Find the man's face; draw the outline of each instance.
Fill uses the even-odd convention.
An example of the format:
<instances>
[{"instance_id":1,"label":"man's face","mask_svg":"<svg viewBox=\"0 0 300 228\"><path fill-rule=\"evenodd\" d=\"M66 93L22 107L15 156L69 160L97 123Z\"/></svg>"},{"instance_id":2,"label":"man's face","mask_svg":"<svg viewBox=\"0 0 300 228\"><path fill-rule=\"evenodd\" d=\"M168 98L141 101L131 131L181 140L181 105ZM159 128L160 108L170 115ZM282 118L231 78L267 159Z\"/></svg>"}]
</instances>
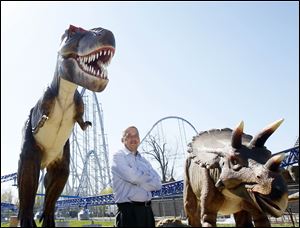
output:
<instances>
[{"instance_id":1,"label":"man's face","mask_svg":"<svg viewBox=\"0 0 300 228\"><path fill-rule=\"evenodd\" d=\"M126 148L128 149L132 152L136 152L138 147L140 143L140 140L138 131L134 128L130 128L126 130L126 133L123 139L123 142Z\"/></svg>"}]
</instances>

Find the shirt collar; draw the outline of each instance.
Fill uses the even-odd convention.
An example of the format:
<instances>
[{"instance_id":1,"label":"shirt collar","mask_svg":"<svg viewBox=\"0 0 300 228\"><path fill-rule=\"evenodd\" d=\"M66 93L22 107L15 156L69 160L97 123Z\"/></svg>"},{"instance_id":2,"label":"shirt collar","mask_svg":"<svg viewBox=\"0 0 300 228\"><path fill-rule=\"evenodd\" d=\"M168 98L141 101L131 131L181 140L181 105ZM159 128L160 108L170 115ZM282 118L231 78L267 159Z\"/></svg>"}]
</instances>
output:
<instances>
[{"instance_id":1,"label":"shirt collar","mask_svg":"<svg viewBox=\"0 0 300 228\"><path fill-rule=\"evenodd\" d=\"M124 150L127 156L128 155L130 155L128 154L133 155L133 153L124 146ZM139 157L141 156L139 152L137 150L136 156L140 156Z\"/></svg>"}]
</instances>

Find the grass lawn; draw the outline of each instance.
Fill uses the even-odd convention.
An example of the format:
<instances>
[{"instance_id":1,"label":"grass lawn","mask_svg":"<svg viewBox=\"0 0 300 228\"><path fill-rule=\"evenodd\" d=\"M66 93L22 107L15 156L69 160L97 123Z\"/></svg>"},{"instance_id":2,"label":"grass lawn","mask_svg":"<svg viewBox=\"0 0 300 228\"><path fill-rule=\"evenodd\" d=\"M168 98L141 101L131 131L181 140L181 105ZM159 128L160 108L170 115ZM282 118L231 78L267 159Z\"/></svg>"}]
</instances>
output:
<instances>
[{"instance_id":1,"label":"grass lawn","mask_svg":"<svg viewBox=\"0 0 300 228\"><path fill-rule=\"evenodd\" d=\"M72 220L68 220L70 221L65 221L69 223L69 227L82 227L83 225L87 225L93 223L90 221L84 221ZM113 227L114 225L114 221L94 221L94 224L98 224L102 226L103 227ZM292 227L294 226L290 223L284 223L282 224L271 224L273 228L274 227ZM217 227L232 227L235 225L231 224L217 224ZM9 223L1 223L1 227L9 227ZM37 222L37 226L40 227L41 227L41 223ZM299 227L299 223L298 224L297 222L296 227ZM57 226L59 225L58 223Z\"/></svg>"},{"instance_id":2,"label":"grass lawn","mask_svg":"<svg viewBox=\"0 0 300 228\"><path fill-rule=\"evenodd\" d=\"M87 221L89 220L84 221L72 220L64 221L69 223L69 227L82 227L84 225L92 224L92 221ZM113 227L114 225L114 221L94 221L94 224L98 224L102 226L103 227ZM1 227L9 227L9 223L1 223ZM37 221L36 220L37 227L41 227L43 225ZM59 224L56 224L56 226L59 226ZM58 222L60 221L55 221Z\"/></svg>"}]
</instances>

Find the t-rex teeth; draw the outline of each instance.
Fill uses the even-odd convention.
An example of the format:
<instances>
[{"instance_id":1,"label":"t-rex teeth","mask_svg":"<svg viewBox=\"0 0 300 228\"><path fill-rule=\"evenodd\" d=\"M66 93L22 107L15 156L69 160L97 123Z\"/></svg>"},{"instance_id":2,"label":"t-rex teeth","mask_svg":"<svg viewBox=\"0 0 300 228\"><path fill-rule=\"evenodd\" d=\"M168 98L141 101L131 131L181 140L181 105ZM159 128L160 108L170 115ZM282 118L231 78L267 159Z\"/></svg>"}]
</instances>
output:
<instances>
[{"instance_id":1,"label":"t-rex teeth","mask_svg":"<svg viewBox=\"0 0 300 228\"><path fill-rule=\"evenodd\" d=\"M107 79L107 73L108 75L107 70L105 67L104 72L104 78Z\"/></svg>"},{"instance_id":2,"label":"t-rex teeth","mask_svg":"<svg viewBox=\"0 0 300 228\"><path fill-rule=\"evenodd\" d=\"M114 54L114 51L110 49L103 49L85 56L78 56L76 59L81 67L82 70L89 74L100 77L100 78L107 79L107 75L108 75L106 67L109 65ZM108 59L104 62L102 62L100 58L102 56ZM96 62L98 66L98 67L95 66L90 63ZM100 69L97 68L99 67Z\"/></svg>"}]
</instances>

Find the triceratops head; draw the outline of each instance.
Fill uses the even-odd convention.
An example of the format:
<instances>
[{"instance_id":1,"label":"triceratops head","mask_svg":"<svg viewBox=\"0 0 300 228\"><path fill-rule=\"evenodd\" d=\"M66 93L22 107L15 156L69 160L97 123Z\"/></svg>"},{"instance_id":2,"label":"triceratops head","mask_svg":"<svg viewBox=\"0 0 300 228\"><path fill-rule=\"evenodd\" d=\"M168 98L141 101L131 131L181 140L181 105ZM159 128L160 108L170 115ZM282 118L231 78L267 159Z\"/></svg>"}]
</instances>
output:
<instances>
[{"instance_id":1,"label":"triceratops head","mask_svg":"<svg viewBox=\"0 0 300 228\"><path fill-rule=\"evenodd\" d=\"M287 185L280 172L280 163L284 158L284 154L280 154L272 157L271 153L264 145L266 141L279 126L283 122L283 118L271 124L265 128L254 137L243 133L243 121L238 125L234 131L228 128L222 129L214 129L207 131L201 133L193 139L188 152L193 156L196 163L208 169L219 169L220 176L214 176L215 186L222 192L230 192L242 198L251 208L255 208L261 211L266 212L276 217L281 216L287 207L288 197Z\"/></svg>"},{"instance_id":2,"label":"triceratops head","mask_svg":"<svg viewBox=\"0 0 300 228\"><path fill-rule=\"evenodd\" d=\"M71 82L95 92L99 92L103 91L108 83L108 79L107 68L115 52L115 39L112 32L103 28L96 28L88 30L70 25L70 27L66 30L61 39L61 44L58 52L57 69L59 76Z\"/></svg>"}]
</instances>

